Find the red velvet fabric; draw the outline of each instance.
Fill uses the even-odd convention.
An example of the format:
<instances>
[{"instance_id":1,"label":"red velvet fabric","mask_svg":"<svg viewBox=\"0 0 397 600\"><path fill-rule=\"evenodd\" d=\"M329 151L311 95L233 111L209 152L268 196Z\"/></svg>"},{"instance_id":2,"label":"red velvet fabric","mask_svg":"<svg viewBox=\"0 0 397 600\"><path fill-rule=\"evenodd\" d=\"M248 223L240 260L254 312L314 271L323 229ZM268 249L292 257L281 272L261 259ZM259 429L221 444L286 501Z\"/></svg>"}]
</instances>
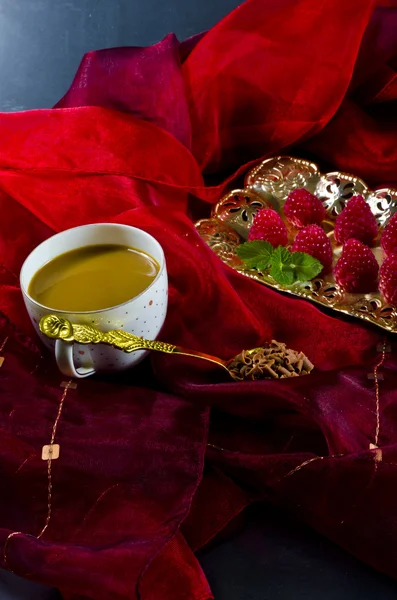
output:
<instances>
[{"instance_id":1,"label":"red velvet fabric","mask_svg":"<svg viewBox=\"0 0 397 600\"><path fill-rule=\"evenodd\" d=\"M0 547L12 532L22 532L8 540L3 568L59 588L68 600L108 599L205 600L212 594L193 553L220 532L250 501L266 499L284 506L366 562L395 577L397 563L392 549L397 539L394 498L397 487L397 397L395 386L397 359L394 340L385 361L377 406L374 381L368 378L379 358L380 331L260 286L223 266L196 234L191 217L206 214L241 165L281 151L310 156L323 165L356 172L374 185L397 184L396 68L397 64L396 8L393 2L366 0L248 0L210 31L181 44L172 35L150 49L124 48L90 53L84 59L71 88L55 109L0 115L0 344L5 361L0 371L1 493L0 500ZM157 237L165 249L170 281L170 307L161 338L227 358L274 337L307 354L316 366L315 374L294 380L232 383L217 369L186 359L157 355L122 377L88 379L68 392L57 433L62 455L53 464L52 517L47 531L37 540L47 514L47 463L41 460L41 446L48 442L64 388L51 358L38 347L23 306L17 275L30 249L53 233L82 223L112 221L140 226Z\"/></svg>"}]
</instances>

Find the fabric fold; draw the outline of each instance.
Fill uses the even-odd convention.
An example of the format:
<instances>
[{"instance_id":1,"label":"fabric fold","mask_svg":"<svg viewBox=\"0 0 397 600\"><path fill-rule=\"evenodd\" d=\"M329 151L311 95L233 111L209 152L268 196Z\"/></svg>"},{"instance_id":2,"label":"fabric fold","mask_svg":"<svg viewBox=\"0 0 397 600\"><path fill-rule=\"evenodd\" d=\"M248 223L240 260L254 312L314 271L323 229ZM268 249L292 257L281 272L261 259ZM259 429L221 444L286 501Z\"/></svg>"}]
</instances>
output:
<instances>
[{"instance_id":1,"label":"fabric fold","mask_svg":"<svg viewBox=\"0 0 397 600\"><path fill-rule=\"evenodd\" d=\"M248 0L212 29L181 44L172 35L150 48L119 48L87 54L70 89L55 109L0 115L0 313L0 349L5 362L0 370L0 463L4 492L0 499L0 559L7 539L5 569L62 589L67 600L129 599L152 600L208 600L212 594L193 552L215 539L250 502L265 500L284 507L375 568L395 577L397 565L391 549L396 539L393 498L397 444L396 346L393 339L384 361L378 396L372 373L380 358L384 332L259 285L225 266L200 239L190 216L206 216L227 185L239 185L251 162L282 152L307 156L328 168L354 172L376 187L396 183L397 148L395 75L397 50L394 32L397 10L392 2L368 0ZM190 359L157 355L121 377L86 380L69 392L57 433L62 454L53 464L51 521L43 537L37 539L48 514L47 462L41 460L41 447L48 443L63 390L62 381L51 358L37 346L19 290L18 273L29 251L52 234L77 225L102 221L119 222L143 228L156 237L164 248L169 276L169 309L161 339L226 358L274 338L306 354L317 368L310 376L283 381L231 382L221 370Z\"/></svg>"}]
</instances>

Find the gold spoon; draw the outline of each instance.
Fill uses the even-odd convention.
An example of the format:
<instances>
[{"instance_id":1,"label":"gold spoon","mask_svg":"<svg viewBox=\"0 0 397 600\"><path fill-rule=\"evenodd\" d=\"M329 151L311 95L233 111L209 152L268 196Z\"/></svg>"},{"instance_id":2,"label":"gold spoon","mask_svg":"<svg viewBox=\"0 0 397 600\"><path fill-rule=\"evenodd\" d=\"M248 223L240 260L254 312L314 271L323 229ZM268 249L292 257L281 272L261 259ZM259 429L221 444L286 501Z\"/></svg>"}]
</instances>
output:
<instances>
[{"instance_id":1,"label":"gold spoon","mask_svg":"<svg viewBox=\"0 0 397 600\"><path fill-rule=\"evenodd\" d=\"M239 381L246 379L273 378L284 378L293 376L309 374L313 368L312 364L303 353L298 353L293 350L287 349L285 345L273 341L263 347L246 350L229 360L225 360L197 351L192 351L179 346L155 340L148 340L127 332L119 330L114 330L103 332L92 326L72 323L65 318L54 315L47 315L41 318L39 325L40 331L50 339L58 339L67 342L75 342L79 344L106 344L127 353L144 350L187 356L202 359L218 365L227 371L234 380Z\"/></svg>"}]
</instances>

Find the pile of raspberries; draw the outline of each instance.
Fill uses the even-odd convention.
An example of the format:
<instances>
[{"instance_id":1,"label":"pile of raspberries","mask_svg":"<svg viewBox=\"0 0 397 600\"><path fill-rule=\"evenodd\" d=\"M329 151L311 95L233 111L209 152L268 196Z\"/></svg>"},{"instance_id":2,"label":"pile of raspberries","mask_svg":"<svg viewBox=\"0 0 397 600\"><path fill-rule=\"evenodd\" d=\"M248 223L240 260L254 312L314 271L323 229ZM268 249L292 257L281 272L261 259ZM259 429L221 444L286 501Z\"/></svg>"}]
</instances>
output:
<instances>
[{"instance_id":1,"label":"pile of raspberries","mask_svg":"<svg viewBox=\"0 0 397 600\"><path fill-rule=\"evenodd\" d=\"M333 267L333 251L330 240L321 225L326 216L323 204L315 195L304 189L297 189L290 193L284 205L284 217L298 230L290 250L307 253L319 260L323 267L321 276L333 271L334 279L341 288L350 293L370 293L379 289L388 303L397 304L397 213L392 216L388 224L381 234L380 245L384 254L384 259L380 267L371 249L376 245L379 233L378 224L368 204L361 195L352 196L336 220L334 231L335 242L343 247L340 256ZM275 247L288 245L288 233L286 225L278 213L269 207L258 211L250 230L248 240L264 240L269 242Z\"/></svg>"}]
</instances>

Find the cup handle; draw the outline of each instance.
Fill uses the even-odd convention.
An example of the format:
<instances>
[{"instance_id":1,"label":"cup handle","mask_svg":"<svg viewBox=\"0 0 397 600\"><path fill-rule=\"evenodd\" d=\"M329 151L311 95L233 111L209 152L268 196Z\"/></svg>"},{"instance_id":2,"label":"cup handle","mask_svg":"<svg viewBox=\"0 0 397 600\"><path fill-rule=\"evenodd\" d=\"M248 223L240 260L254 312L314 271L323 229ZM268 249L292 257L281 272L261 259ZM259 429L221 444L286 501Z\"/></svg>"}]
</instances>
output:
<instances>
[{"instance_id":1,"label":"cup handle","mask_svg":"<svg viewBox=\"0 0 397 600\"><path fill-rule=\"evenodd\" d=\"M75 378L85 378L95 373L95 369L92 367L81 367L76 370L74 363L73 350L74 342L66 342L57 338L55 345L55 356L58 367L64 376Z\"/></svg>"}]
</instances>

